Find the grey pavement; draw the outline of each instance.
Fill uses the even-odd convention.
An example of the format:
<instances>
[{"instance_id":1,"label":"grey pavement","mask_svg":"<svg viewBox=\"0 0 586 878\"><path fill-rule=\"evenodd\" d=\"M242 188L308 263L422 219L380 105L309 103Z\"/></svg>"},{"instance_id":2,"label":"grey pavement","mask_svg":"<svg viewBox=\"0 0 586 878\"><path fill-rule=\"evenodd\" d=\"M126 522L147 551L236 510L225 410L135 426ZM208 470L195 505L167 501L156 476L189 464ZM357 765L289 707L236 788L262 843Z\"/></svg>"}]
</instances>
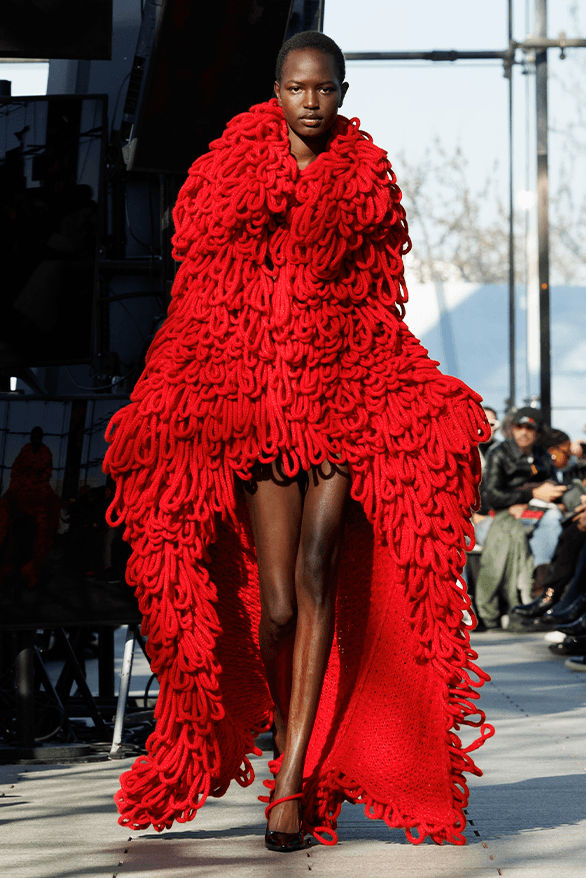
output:
<instances>
[{"instance_id":1,"label":"grey pavement","mask_svg":"<svg viewBox=\"0 0 586 878\"><path fill-rule=\"evenodd\" d=\"M336 875L340 878L378 878L389 875L395 878L497 878L586 878L586 673L573 673L548 651L542 636L490 632L472 636L483 666L494 678L483 689L482 705L498 732L476 754L485 776L470 779L471 795L467 846L410 845L401 830L390 831L379 821L370 821L358 806L345 805L339 822L339 844L334 847L317 846L288 855L267 852L263 845L263 807L256 799L267 771L265 758L253 759L258 781L246 790L234 785L222 799L208 801L194 821L161 834L151 830L133 834L118 825L112 797L117 788L117 776L132 760L62 765L0 766L0 869L7 878L115 878L205 878L220 875L226 878ZM132 686L144 686L149 670L138 656Z\"/></svg>"}]
</instances>

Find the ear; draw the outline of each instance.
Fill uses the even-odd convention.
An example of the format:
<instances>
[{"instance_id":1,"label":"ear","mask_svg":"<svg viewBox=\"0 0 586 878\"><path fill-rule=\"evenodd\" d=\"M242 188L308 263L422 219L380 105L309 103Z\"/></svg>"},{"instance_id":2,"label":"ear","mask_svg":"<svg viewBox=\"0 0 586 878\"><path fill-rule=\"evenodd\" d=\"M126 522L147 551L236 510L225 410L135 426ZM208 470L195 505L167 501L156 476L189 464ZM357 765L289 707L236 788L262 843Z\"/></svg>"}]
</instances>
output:
<instances>
[{"instance_id":1,"label":"ear","mask_svg":"<svg viewBox=\"0 0 586 878\"><path fill-rule=\"evenodd\" d=\"M280 105L282 104L281 100L280 85L278 81L275 81L274 86L274 91Z\"/></svg>"},{"instance_id":2,"label":"ear","mask_svg":"<svg viewBox=\"0 0 586 878\"><path fill-rule=\"evenodd\" d=\"M349 83L348 82L344 82L341 86L341 97L339 105L341 107L349 87Z\"/></svg>"}]
</instances>

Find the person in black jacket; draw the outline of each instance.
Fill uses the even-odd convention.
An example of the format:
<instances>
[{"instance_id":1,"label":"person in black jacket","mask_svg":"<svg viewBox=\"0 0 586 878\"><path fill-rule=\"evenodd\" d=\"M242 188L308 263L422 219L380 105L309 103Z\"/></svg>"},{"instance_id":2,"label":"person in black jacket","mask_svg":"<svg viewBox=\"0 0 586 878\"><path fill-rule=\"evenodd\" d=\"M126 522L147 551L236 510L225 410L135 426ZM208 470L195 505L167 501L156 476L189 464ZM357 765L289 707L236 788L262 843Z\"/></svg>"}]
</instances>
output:
<instances>
[{"instance_id":1,"label":"person in black jacket","mask_svg":"<svg viewBox=\"0 0 586 878\"><path fill-rule=\"evenodd\" d=\"M550 455L538 442L541 415L537 410L527 407L515 412L512 419L512 437L491 450L488 456L482 483L483 505L496 511L507 509L513 518L520 519L530 501L535 499L555 504L565 491L565 486L558 483L555 469ZM551 561L561 532L561 508L557 507L547 509L538 522L529 539L530 548L535 560L536 574Z\"/></svg>"}]
</instances>

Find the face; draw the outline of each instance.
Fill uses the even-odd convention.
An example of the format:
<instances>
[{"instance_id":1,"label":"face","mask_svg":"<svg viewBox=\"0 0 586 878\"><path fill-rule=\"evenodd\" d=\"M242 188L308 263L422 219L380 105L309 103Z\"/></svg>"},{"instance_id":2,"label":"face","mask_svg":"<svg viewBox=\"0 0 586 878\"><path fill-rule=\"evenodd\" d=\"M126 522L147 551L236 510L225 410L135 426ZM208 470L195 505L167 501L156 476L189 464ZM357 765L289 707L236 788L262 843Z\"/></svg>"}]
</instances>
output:
<instances>
[{"instance_id":1,"label":"face","mask_svg":"<svg viewBox=\"0 0 586 878\"><path fill-rule=\"evenodd\" d=\"M525 425L513 425L512 430L513 437L520 450L525 453L530 451L536 439L536 429L528 425L524 424Z\"/></svg>"},{"instance_id":2,"label":"face","mask_svg":"<svg viewBox=\"0 0 586 878\"><path fill-rule=\"evenodd\" d=\"M555 467L561 469L567 466L572 453L570 440L567 441L556 446L549 448L548 452L551 456L552 461Z\"/></svg>"},{"instance_id":3,"label":"face","mask_svg":"<svg viewBox=\"0 0 586 878\"><path fill-rule=\"evenodd\" d=\"M275 91L289 129L289 137L293 146L297 140L317 145L321 139L325 143L329 131L336 119L338 110L342 105L343 99L348 87L347 83L340 83L336 70L334 60L330 55L315 49L300 49L289 52L283 65L281 82L275 82Z\"/></svg>"},{"instance_id":4,"label":"face","mask_svg":"<svg viewBox=\"0 0 586 878\"><path fill-rule=\"evenodd\" d=\"M487 417L488 422L491 428L491 439L493 438L496 432L500 425L495 411L489 408L485 408L485 413Z\"/></svg>"}]
</instances>

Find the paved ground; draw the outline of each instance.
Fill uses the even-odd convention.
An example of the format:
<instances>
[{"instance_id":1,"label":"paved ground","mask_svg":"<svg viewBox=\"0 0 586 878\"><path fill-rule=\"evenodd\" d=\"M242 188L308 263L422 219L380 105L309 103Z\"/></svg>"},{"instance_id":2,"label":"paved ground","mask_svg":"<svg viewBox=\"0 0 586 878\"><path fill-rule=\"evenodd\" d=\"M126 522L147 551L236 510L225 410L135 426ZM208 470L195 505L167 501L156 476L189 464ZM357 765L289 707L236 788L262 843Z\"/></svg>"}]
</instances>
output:
<instances>
[{"instance_id":1,"label":"paved ground","mask_svg":"<svg viewBox=\"0 0 586 878\"><path fill-rule=\"evenodd\" d=\"M339 878L408 878L497 878L586 878L586 673L573 673L550 654L541 636L491 632L473 637L483 666L494 678L484 689L483 704L498 733L477 754L485 776L471 780L469 843L464 847L425 845L414 847L405 841L404 834L368 820L357 807L344 807L339 828L340 843L334 848L316 847L288 855L271 854L264 849L262 807L256 800L261 782L244 791L235 785L223 799L209 801L194 822L160 835L151 831L131 835L118 826L112 799L118 774L130 761L54 766L0 766L0 834L2 874L14 878L96 878L100 876L147 878L227 878L335 875ZM138 661L134 680L142 683L148 672ZM264 760L257 759L257 777L265 777Z\"/></svg>"}]
</instances>

